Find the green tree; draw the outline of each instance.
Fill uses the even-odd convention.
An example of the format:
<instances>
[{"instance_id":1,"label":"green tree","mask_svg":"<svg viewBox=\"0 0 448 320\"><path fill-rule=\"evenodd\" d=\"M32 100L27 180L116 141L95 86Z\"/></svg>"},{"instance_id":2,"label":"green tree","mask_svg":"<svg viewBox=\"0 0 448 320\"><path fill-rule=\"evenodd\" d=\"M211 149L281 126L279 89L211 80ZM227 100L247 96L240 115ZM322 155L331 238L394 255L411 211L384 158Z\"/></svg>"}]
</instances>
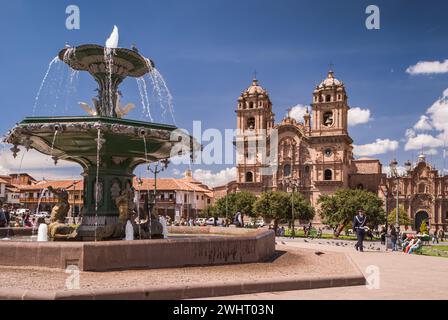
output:
<instances>
[{"instance_id":1,"label":"green tree","mask_svg":"<svg viewBox=\"0 0 448 320\"><path fill-rule=\"evenodd\" d=\"M353 221L354 217L359 210L363 210L367 216L368 224L372 229L385 222L385 213L383 207L383 201L375 194L366 190L354 189L339 189L332 195L321 195L318 200L318 204L320 204L320 214L324 223L335 229L335 235L337 238L347 225Z\"/></svg>"},{"instance_id":2,"label":"green tree","mask_svg":"<svg viewBox=\"0 0 448 320\"><path fill-rule=\"evenodd\" d=\"M429 234L427 225L427 221L425 220L424 219L420 227L420 233L423 234Z\"/></svg>"},{"instance_id":3,"label":"green tree","mask_svg":"<svg viewBox=\"0 0 448 320\"><path fill-rule=\"evenodd\" d=\"M283 192L275 191L270 191L268 192L264 192L260 197L254 204L254 212L255 212L265 218L272 219L274 220L274 228L277 232L278 223L282 220L290 219L291 213L291 201L290 197L287 193Z\"/></svg>"},{"instance_id":4,"label":"green tree","mask_svg":"<svg viewBox=\"0 0 448 320\"><path fill-rule=\"evenodd\" d=\"M218 216L223 217L227 217L227 218L231 217L234 212L236 212L236 197L234 193L230 193L232 194L229 194L224 197L217 200L215 205Z\"/></svg>"},{"instance_id":5,"label":"green tree","mask_svg":"<svg viewBox=\"0 0 448 320\"><path fill-rule=\"evenodd\" d=\"M217 209L215 205L207 205L202 212L201 217L205 218L216 217L214 218L218 217L218 214Z\"/></svg>"},{"instance_id":6,"label":"green tree","mask_svg":"<svg viewBox=\"0 0 448 320\"><path fill-rule=\"evenodd\" d=\"M237 193L236 194L236 210L240 212L244 215L247 215L253 217L254 215L253 206L257 199L255 195L250 192L245 191Z\"/></svg>"},{"instance_id":7,"label":"green tree","mask_svg":"<svg viewBox=\"0 0 448 320\"><path fill-rule=\"evenodd\" d=\"M253 206L256 200L256 196L249 192L245 191L244 192L234 193L229 194L222 198L218 199L215 205L215 214L220 217L225 217L230 218L234 216L238 211L245 215L253 216Z\"/></svg>"},{"instance_id":8,"label":"green tree","mask_svg":"<svg viewBox=\"0 0 448 320\"><path fill-rule=\"evenodd\" d=\"M403 206L400 206L399 209L399 222L400 226L409 226L413 223L412 222L405 210ZM391 225L395 225L396 221L396 208L389 213L388 218L388 223Z\"/></svg>"},{"instance_id":9,"label":"green tree","mask_svg":"<svg viewBox=\"0 0 448 320\"><path fill-rule=\"evenodd\" d=\"M315 213L314 207L311 204L301 193L295 193L290 193L289 196L289 204L288 211L291 212L291 220L292 218L292 206L294 202L294 219L298 219L308 221L314 219Z\"/></svg>"}]
</instances>

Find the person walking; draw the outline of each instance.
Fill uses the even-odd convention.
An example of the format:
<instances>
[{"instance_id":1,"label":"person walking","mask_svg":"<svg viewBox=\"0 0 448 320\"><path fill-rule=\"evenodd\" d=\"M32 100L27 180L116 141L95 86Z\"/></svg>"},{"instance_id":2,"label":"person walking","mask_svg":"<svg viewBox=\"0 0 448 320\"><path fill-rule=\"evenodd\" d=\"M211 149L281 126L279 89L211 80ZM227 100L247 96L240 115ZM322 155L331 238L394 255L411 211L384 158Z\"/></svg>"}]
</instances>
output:
<instances>
[{"instance_id":1,"label":"person walking","mask_svg":"<svg viewBox=\"0 0 448 320\"><path fill-rule=\"evenodd\" d=\"M435 243L439 244L438 235L438 229L437 229L433 232L432 237L432 244L436 244Z\"/></svg>"},{"instance_id":2,"label":"person walking","mask_svg":"<svg viewBox=\"0 0 448 320\"><path fill-rule=\"evenodd\" d=\"M438 237L439 237L441 242L445 241L444 240L444 232L443 228L440 228L438 232Z\"/></svg>"},{"instance_id":3,"label":"person walking","mask_svg":"<svg viewBox=\"0 0 448 320\"><path fill-rule=\"evenodd\" d=\"M397 246L398 234L396 229L395 226L391 225L390 227L390 231L392 247L392 251L397 251Z\"/></svg>"},{"instance_id":4,"label":"person walking","mask_svg":"<svg viewBox=\"0 0 448 320\"><path fill-rule=\"evenodd\" d=\"M354 248L358 251L363 252L363 243L365 235L365 230L367 219L365 215L363 210L359 210L357 215L355 217L353 223L353 229L356 233L357 237L357 242Z\"/></svg>"},{"instance_id":5,"label":"person walking","mask_svg":"<svg viewBox=\"0 0 448 320\"><path fill-rule=\"evenodd\" d=\"M7 221L5 213L3 208L5 208L3 207L1 208L0 209L0 228L2 228L6 227Z\"/></svg>"},{"instance_id":6,"label":"person walking","mask_svg":"<svg viewBox=\"0 0 448 320\"><path fill-rule=\"evenodd\" d=\"M3 207L4 212L6 220L6 226L9 227L10 221L11 219L10 210L7 204L4 204Z\"/></svg>"}]
</instances>

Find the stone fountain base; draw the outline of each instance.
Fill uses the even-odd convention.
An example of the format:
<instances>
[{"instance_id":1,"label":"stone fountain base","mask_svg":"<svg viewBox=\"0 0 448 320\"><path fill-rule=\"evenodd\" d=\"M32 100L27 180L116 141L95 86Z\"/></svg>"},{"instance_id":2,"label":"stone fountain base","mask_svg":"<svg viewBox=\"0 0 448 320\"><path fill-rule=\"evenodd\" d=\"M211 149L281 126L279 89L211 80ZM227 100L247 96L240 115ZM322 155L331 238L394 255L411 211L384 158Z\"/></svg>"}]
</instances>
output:
<instances>
[{"instance_id":1,"label":"stone fountain base","mask_svg":"<svg viewBox=\"0 0 448 320\"><path fill-rule=\"evenodd\" d=\"M201 228L179 227L170 227L168 232L185 235L178 239L127 241L81 242L0 242L0 266L30 267L65 269L69 266L75 265L82 271L103 271L114 270L167 268L193 266L204 266L261 262L270 259L275 253L275 237L273 231L265 229L252 230L248 229L221 228L209 227Z\"/></svg>"}]
</instances>

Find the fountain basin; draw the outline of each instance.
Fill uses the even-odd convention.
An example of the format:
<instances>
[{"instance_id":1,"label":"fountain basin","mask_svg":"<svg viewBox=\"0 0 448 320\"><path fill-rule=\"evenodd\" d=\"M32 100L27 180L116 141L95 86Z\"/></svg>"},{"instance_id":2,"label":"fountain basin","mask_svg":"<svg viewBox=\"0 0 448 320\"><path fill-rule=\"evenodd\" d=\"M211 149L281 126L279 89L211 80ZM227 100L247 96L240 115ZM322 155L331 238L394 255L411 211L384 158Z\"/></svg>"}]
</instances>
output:
<instances>
[{"instance_id":1,"label":"fountain basin","mask_svg":"<svg viewBox=\"0 0 448 320\"><path fill-rule=\"evenodd\" d=\"M72 68L76 70L90 72L95 78L100 74L104 75L108 73L105 63L105 47L93 44L88 44L72 48L66 48L60 51L59 55L59 59L67 63ZM151 71L150 67L154 68L154 62L149 59L149 64L138 52L124 48L114 48L111 57L114 67L114 76L119 75L123 77L131 76L132 77L140 77Z\"/></svg>"},{"instance_id":2,"label":"fountain basin","mask_svg":"<svg viewBox=\"0 0 448 320\"><path fill-rule=\"evenodd\" d=\"M257 230L209 227L200 229L204 236L197 236L198 228L190 227L170 227L168 232L179 234L196 234L196 237L175 239L130 241L76 242L0 242L0 265L5 266L31 267L65 269L69 266L75 265L82 271L104 271L115 270L168 268L192 266L203 266L262 262L271 258L275 252L275 237L272 230L262 229ZM207 236L211 234L215 236Z\"/></svg>"}]
</instances>

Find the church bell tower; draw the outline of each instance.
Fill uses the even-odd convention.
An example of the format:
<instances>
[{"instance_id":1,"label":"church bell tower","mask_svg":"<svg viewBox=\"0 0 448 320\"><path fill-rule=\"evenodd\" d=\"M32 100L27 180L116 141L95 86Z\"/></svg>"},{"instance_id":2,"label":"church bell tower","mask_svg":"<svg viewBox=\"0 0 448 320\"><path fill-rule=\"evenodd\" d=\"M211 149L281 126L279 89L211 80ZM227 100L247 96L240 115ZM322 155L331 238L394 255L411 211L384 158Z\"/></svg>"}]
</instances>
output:
<instances>
[{"instance_id":1,"label":"church bell tower","mask_svg":"<svg viewBox=\"0 0 448 320\"><path fill-rule=\"evenodd\" d=\"M254 78L251 85L244 91L238 99L237 114L237 166L238 170L237 183L244 184L246 189L249 188L260 189L260 185L263 183L262 166L262 152L269 150L269 146L266 145L267 137L271 132L274 125L274 115L272 111L272 105L267 91L260 86L258 80Z\"/></svg>"}]
</instances>

